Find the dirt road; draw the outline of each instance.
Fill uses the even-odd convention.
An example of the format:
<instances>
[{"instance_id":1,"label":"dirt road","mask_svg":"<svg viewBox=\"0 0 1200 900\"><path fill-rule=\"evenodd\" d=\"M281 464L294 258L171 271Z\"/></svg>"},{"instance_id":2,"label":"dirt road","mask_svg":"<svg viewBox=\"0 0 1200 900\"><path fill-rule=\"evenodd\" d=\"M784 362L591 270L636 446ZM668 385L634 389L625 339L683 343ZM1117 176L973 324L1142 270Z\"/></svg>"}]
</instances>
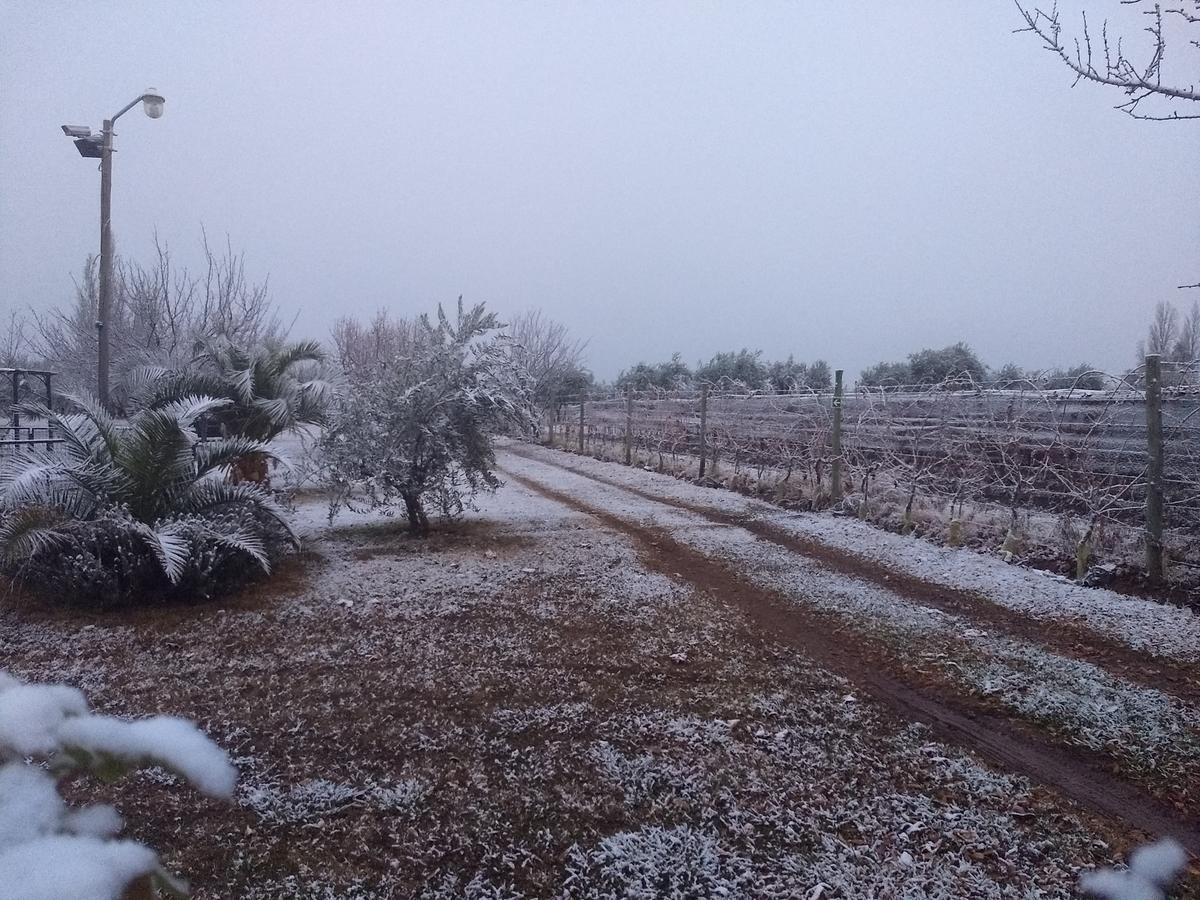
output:
<instances>
[{"instance_id":1,"label":"dirt road","mask_svg":"<svg viewBox=\"0 0 1200 900\"><path fill-rule=\"evenodd\" d=\"M695 587L740 610L757 629L857 685L901 717L928 725L940 738L974 750L1008 770L1021 773L1137 831L1175 836L1194 853L1200 853L1200 829L1186 811L1195 790L1198 758L1194 731L1195 667L1167 660L1149 658L1076 624L1064 624L1054 630L970 592L914 576L817 541L795 537L766 521L671 497L657 477L541 448L513 444L506 449L505 468L517 482L635 539L645 565L663 573L679 573ZM962 623L961 633L981 624L1041 655L1046 664L1070 667L1068 659L1102 667L1116 688L1130 695L1157 685L1174 695L1179 714L1178 728L1193 732L1178 750L1178 764L1165 779L1154 762L1164 747L1148 747L1142 765L1120 752L1096 751L1074 731L1072 722L1056 722L1031 710L998 703L970 681L947 676L959 667L945 666L937 676L913 661L922 655L910 632L903 644L879 638L876 622L847 613L844 604L823 602L828 586L810 578L784 588L747 563L747 555L724 545L717 533L730 545L744 544L748 535L791 556L800 568L816 566L859 583L885 589L896 605L944 611ZM697 526L711 525L703 541L688 541ZM1117 730L1115 724L1095 721L1091 728Z\"/></svg>"}]
</instances>

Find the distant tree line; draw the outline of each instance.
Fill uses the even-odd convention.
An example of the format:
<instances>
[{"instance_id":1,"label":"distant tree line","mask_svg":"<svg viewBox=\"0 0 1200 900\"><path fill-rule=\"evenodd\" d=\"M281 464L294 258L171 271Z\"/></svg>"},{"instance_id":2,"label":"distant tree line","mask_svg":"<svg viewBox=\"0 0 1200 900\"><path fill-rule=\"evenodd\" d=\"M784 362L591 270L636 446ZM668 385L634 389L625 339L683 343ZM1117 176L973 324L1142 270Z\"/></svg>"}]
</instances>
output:
<instances>
[{"instance_id":1,"label":"distant tree line","mask_svg":"<svg viewBox=\"0 0 1200 900\"><path fill-rule=\"evenodd\" d=\"M791 354L786 360L764 361L762 351L743 348L735 351L719 352L706 362L699 363L693 368L688 366L677 352L666 362L651 363L641 362L619 374L615 384L617 390L685 389L704 384L738 385L752 390L794 391L828 389L832 382L832 369L826 361L819 359L811 363L797 362Z\"/></svg>"},{"instance_id":2,"label":"distant tree line","mask_svg":"<svg viewBox=\"0 0 1200 900\"><path fill-rule=\"evenodd\" d=\"M992 387L1007 389L1021 388L1099 390L1106 386L1106 376L1085 362L1074 366L1043 371L1027 370L1011 362L994 369L989 368L968 344L960 342L938 349L927 348L911 353L903 361L881 362L862 371L858 381L859 386L873 387L926 386L940 384L987 384Z\"/></svg>"},{"instance_id":3,"label":"distant tree line","mask_svg":"<svg viewBox=\"0 0 1200 900\"><path fill-rule=\"evenodd\" d=\"M810 363L799 362L791 355L785 360L766 361L761 351L741 350L717 353L706 362L689 367L677 352L663 362L641 362L621 372L614 385L616 390L673 390L694 388L703 384L737 386L752 390L787 392L810 390L818 391L829 390L832 385L832 368L826 360L818 359ZM1013 388L1033 386L1048 389L1098 390L1105 388L1105 376L1085 362L1070 367L1038 372L1025 370L1011 362L991 370L968 344L960 342L939 349L927 348L911 353L903 360L882 362L863 370L857 382L862 387L920 386L959 382Z\"/></svg>"},{"instance_id":4,"label":"distant tree line","mask_svg":"<svg viewBox=\"0 0 1200 900\"><path fill-rule=\"evenodd\" d=\"M881 362L864 370L859 377L859 385L873 387L918 386L960 381L970 383L989 383L992 387L1011 388L1030 386L1047 389L1100 390L1111 385L1111 379L1085 362L1070 367L1041 371L1024 370L1012 362L990 370L968 344L959 342L939 349L926 348L911 354L903 361ZM1183 315L1171 302L1162 301L1157 304L1145 338L1137 341L1135 366L1121 375L1122 380L1135 385L1141 382L1140 368L1147 354L1158 354L1162 359L1167 383L1188 384L1200 382L1200 302L1195 301Z\"/></svg>"}]
</instances>

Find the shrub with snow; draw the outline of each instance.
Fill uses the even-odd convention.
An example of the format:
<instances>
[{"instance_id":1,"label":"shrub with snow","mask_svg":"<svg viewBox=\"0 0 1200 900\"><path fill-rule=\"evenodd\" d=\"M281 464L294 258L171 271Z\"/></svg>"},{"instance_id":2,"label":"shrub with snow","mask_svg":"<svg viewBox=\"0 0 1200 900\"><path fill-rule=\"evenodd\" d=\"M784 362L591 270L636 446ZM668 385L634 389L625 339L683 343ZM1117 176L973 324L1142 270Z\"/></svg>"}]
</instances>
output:
<instances>
[{"instance_id":1,"label":"shrub with snow","mask_svg":"<svg viewBox=\"0 0 1200 900\"><path fill-rule=\"evenodd\" d=\"M226 754L187 720L161 716L131 722L91 713L82 692L64 685L25 684L0 669L0 900L113 900L134 896L186 896L186 886L161 868L155 851L138 843L117 838L124 825L121 817L112 805L70 807L59 794L59 782L88 772L108 783L140 767L160 766L186 779L208 797L232 798L237 775Z\"/></svg>"},{"instance_id":2,"label":"shrub with snow","mask_svg":"<svg viewBox=\"0 0 1200 900\"><path fill-rule=\"evenodd\" d=\"M616 900L652 900L665 897L726 897L745 896L742 887L752 876L750 862L724 848L714 834L685 824L673 827L645 826L635 831L623 831L605 838L587 851L575 845L569 853L562 897L592 897Z\"/></svg>"},{"instance_id":3,"label":"shrub with snow","mask_svg":"<svg viewBox=\"0 0 1200 900\"><path fill-rule=\"evenodd\" d=\"M1165 900L1167 891L1187 865L1187 853L1179 843L1168 837L1139 848L1132 853L1127 870L1107 869L1086 873L1080 878L1080 887L1085 895L1103 900Z\"/></svg>"},{"instance_id":4,"label":"shrub with snow","mask_svg":"<svg viewBox=\"0 0 1200 900\"><path fill-rule=\"evenodd\" d=\"M235 583L257 568L269 571L272 559L294 540L284 513L269 491L252 484L230 484L224 477L230 466L250 454L270 455L264 443L244 437L203 441L198 432L199 420L228 406L229 400L194 395L153 409L143 409L122 424L91 398L64 398L77 410L61 413L32 403L26 412L46 420L63 443L54 451L28 447L8 457L0 468L0 572L47 596L98 606L167 595L208 596Z\"/></svg>"},{"instance_id":5,"label":"shrub with snow","mask_svg":"<svg viewBox=\"0 0 1200 900\"><path fill-rule=\"evenodd\" d=\"M330 511L331 519L342 505L387 508L402 504L412 533L426 534L430 500L445 517L456 516L475 493L496 488L492 435L507 424L527 424L529 407L502 339L492 335L500 327L496 317L481 304L465 311L460 299L455 323L449 320L439 305L436 326L424 315L405 328L405 339L392 357L365 365L346 365L348 386L321 441L330 479L337 489Z\"/></svg>"}]
</instances>

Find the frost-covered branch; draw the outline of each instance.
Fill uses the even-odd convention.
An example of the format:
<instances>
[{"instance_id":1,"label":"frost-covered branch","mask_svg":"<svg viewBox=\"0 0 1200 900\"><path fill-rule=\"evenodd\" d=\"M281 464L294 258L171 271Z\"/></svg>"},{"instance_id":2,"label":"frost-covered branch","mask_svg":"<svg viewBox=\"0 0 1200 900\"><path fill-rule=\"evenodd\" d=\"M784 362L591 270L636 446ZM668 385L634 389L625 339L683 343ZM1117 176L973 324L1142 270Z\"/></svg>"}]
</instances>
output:
<instances>
[{"instance_id":1,"label":"frost-covered branch","mask_svg":"<svg viewBox=\"0 0 1200 900\"><path fill-rule=\"evenodd\" d=\"M183 777L208 797L230 799L238 776L227 755L189 721L161 716L132 721L92 714L81 691L64 685L25 684L0 669L0 899L5 900L118 900L123 897L186 896L186 886L162 868L155 851L134 841L117 838L125 824L114 806L103 804L72 808L61 796L59 784L85 773L109 783L139 768L159 766Z\"/></svg>"},{"instance_id":2,"label":"frost-covered branch","mask_svg":"<svg viewBox=\"0 0 1200 900\"><path fill-rule=\"evenodd\" d=\"M1143 60L1136 63L1127 47L1128 37L1110 35L1110 22L1105 19L1096 35L1085 11L1081 12L1081 24L1078 36L1068 39L1064 35L1061 14L1056 3L1048 12L1014 0L1026 26L1017 31L1037 34L1045 48L1055 54L1076 75L1076 83L1083 80L1118 88L1126 94L1127 99L1115 107L1135 118L1150 120L1176 120L1200 118L1200 112L1193 106L1181 112L1182 107L1200 100L1200 92L1192 80L1164 81L1163 64L1175 55L1168 53L1171 25L1191 30L1187 37L1177 36L1187 51L1200 48L1200 38L1195 36L1200 20L1200 0L1178 0L1174 5L1125 0L1122 5L1137 8L1148 22L1141 30L1150 36ZM1167 112L1145 112L1141 105L1152 98L1176 105Z\"/></svg>"},{"instance_id":3,"label":"frost-covered branch","mask_svg":"<svg viewBox=\"0 0 1200 900\"><path fill-rule=\"evenodd\" d=\"M1081 875L1080 886L1085 895L1103 900L1165 900L1168 890L1186 867L1188 860L1187 853L1179 843L1168 837L1139 848L1132 853L1127 869L1103 869Z\"/></svg>"}]
</instances>

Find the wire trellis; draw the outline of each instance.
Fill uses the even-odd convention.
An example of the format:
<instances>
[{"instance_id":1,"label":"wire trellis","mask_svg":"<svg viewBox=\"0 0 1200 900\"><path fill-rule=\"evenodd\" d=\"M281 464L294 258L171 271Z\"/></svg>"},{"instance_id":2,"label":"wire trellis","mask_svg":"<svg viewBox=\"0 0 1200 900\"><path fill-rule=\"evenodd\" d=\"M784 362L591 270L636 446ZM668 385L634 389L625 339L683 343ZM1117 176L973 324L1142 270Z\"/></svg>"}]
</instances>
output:
<instances>
[{"instance_id":1,"label":"wire trellis","mask_svg":"<svg viewBox=\"0 0 1200 900\"><path fill-rule=\"evenodd\" d=\"M1102 390L1046 390L1032 383L981 384L959 380L939 385L847 390L843 399L842 470L849 488L884 473L899 489L946 502L986 501L1017 509L1031 509L1139 525L1147 491L1147 428L1145 396L1126 376ZM801 478L817 486L828 480L831 467L832 392L764 392L719 385L708 390L703 441L708 458L724 471L769 470L779 479ZM651 391L584 401L582 420L567 406L560 414L567 441L623 446L628 418L630 447L642 458L658 458L660 462L698 456L701 449L701 390ZM1200 395L1187 383L1166 383L1162 407L1165 461L1164 493L1171 529L1200 532Z\"/></svg>"}]
</instances>

